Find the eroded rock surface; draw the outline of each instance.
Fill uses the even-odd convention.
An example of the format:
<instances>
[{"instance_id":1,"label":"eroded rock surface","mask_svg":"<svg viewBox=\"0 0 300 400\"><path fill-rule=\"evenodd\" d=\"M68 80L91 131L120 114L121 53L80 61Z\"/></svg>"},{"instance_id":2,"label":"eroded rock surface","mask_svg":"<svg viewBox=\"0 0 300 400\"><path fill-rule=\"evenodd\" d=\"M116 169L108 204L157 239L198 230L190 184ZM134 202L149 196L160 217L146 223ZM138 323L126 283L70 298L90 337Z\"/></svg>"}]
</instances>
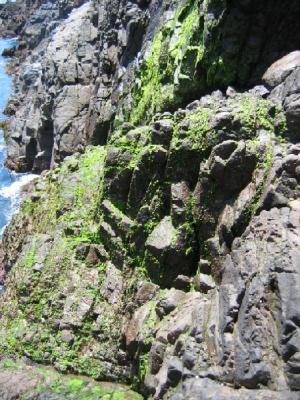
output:
<instances>
[{"instance_id":1,"label":"eroded rock surface","mask_svg":"<svg viewBox=\"0 0 300 400\"><path fill-rule=\"evenodd\" d=\"M290 134L284 109L272 96L265 100L265 92L257 88L244 93L228 91L226 96L218 90L174 113L157 114L150 125L136 128L127 123L112 133L107 146L90 148L85 154L67 158L60 168L48 173L36 182L21 212L4 234L3 247L12 250L3 260L8 274L5 292L1 299L3 309L0 351L27 356L35 361L52 363L58 370L89 374L97 378L129 382L137 375L141 392L159 399L205 398L239 398L244 399L297 398L299 388L298 361L298 303L297 288L299 281L299 190L300 147L289 142ZM23 220L22 235L17 234L14 226ZM7 339L17 334L18 340L13 346Z\"/></svg>"},{"instance_id":2,"label":"eroded rock surface","mask_svg":"<svg viewBox=\"0 0 300 400\"><path fill-rule=\"evenodd\" d=\"M2 274L6 286L1 298L0 353L54 366L59 372L89 375L95 379L131 383L147 398L180 400L187 399L295 400L300 396L300 322L299 314L300 232L299 59L298 43L299 27L299 2L289 2L289 13L285 2L234 1L227 5L220 1L190 2L104 0L83 2L43 2L22 30L16 92L7 109L12 115L7 133L9 142L8 162L13 168L41 170L52 168L33 184L20 212L5 231L1 247ZM85 148L89 141L99 145Z\"/></svg>"},{"instance_id":3,"label":"eroded rock surface","mask_svg":"<svg viewBox=\"0 0 300 400\"><path fill-rule=\"evenodd\" d=\"M12 169L41 171L58 162L68 155L81 150L88 144L104 144L114 128L125 122L138 123L149 122L156 112L175 110L186 105L216 87L225 89L229 84L247 88L261 82L261 78L266 69L275 61L299 47L299 4L297 0L274 3L270 0L263 3L259 1L246 2L234 1L228 4L222 1L193 2L188 0L165 1L83 0L45 1L26 4L24 13L31 15L26 24L20 24L20 43L14 64L18 76L15 93L6 111L12 116L8 132L8 164ZM297 107L291 98L290 111L292 125ZM199 42L198 35L204 38Z\"/></svg>"},{"instance_id":4,"label":"eroded rock surface","mask_svg":"<svg viewBox=\"0 0 300 400\"><path fill-rule=\"evenodd\" d=\"M103 382L98 383L92 380L79 376L73 376L65 377L59 374L50 368L42 367L28 363L17 362L7 359L0 363L0 395L2 400L16 400L20 399L37 400L73 400L81 398L95 400L107 398L115 399L134 400L142 400L141 396L133 391L128 387L111 383Z\"/></svg>"}]
</instances>

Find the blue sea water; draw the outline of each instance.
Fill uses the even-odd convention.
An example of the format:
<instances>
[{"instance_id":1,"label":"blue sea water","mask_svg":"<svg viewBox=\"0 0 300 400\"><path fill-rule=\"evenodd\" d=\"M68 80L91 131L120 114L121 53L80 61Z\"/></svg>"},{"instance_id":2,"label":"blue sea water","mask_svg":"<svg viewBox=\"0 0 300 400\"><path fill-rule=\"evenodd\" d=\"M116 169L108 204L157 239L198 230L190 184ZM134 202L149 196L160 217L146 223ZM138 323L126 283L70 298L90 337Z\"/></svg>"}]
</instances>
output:
<instances>
[{"instance_id":1,"label":"blue sea water","mask_svg":"<svg viewBox=\"0 0 300 400\"><path fill-rule=\"evenodd\" d=\"M22 186L29 181L32 177L31 175L23 174L17 174L8 170L4 165L4 161L6 156L6 148L2 130L0 128L0 239L1 237L5 226L9 221L14 212L17 210L20 203L21 191ZM12 89L12 79L6 72L6 66L7 60L1 55L4 48L8 48L13 47L16 43L15 39L0 39L0 121L7 119L3 113Z\"/></svg>"}]
</instances>

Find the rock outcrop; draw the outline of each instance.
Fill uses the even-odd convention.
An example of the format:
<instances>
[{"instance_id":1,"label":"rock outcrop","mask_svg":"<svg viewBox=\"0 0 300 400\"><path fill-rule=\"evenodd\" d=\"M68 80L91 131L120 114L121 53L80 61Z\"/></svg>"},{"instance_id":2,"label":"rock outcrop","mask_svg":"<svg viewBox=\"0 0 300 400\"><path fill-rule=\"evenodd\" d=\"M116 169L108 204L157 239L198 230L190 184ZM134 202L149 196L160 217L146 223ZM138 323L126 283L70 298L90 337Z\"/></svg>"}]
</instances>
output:
<instances>
[{"instance_id":1,"label":"rock outcrop","mask_svg":"<svg viewBox=\"0 0 300 400\"><path fill-rule=\"evenodd\" d=\"M124 385L119 385L111 383L98 383L80 376L75 376L65 377L50 368L41 367L28 363L27 364L6 359L1 362L0 367L0 395L2 399L9 400L21 399L36 400L64 400L87 399L93 400L106 399L141 400L142 396L134 392Z\"/></svg>"},{"instance_id":2,"label":"rock outcrop","mask_svg":"<svg viewBox=\"0 0 300 400\"><path fill-rule=\"evenodd\" d=\"M9 144L8 164L17 169L48 170L32 186L20 210L4 233L0 252L3 272L6 276L4 292L1 297L0 355L28 362L53 365L60 372L87 375L96 379L130 384L147 398L170 400L196 399L297 400L300 392L300 299L298 287L300 283L300 133L299 39L299 2L288 2L293 15L287 11L286 2L233 1L228 4L222 1L103 1L81 2L44 2L23 29L21 36L25 43L17 50L20 63L14 97L7 108L12 115L7 135ZM280 19L282 24L274 30L274 22Z\"/></svg>"},{"instance_id":3,"label":"rock outcrop","mask_svg":"<svg viewBox=\"0 0 300 400\"><path fill-rule=\"evenodd\" d=\"M8 114L13 114L8 131L8 164L12 169L41 171L59 162L66 156L82 150L86 144L104 144L112 131L123 122L139 123L150 121L155 112L177 110L213 88L225 88L233 84L239 87L249 87L260 82L261 77L267 67L282 56L298 48L299 42L299 4L297 0L285 2L234 1L229 4L223 1L192 2L188 0L164 1L78 0L50 1L43 1L38 9L30 8L32 15L21 31L17 66L18 76L15 93L7 109ZM69 17L70 10L83 6Z\"/></svg>"},{"instance_id":4,"label":"rock outcrop","mask_svg":"<svg viewBox=\"0 0 300 400\"><path fill-rule=\"evenodd\" d=\"M41 2L40 0L25 0L27 1L20 0L12 1L5 2L0 3L0 37L16 37L21 31L27 20L32 13L40 6Z\"/></svg>"}]
</instances>

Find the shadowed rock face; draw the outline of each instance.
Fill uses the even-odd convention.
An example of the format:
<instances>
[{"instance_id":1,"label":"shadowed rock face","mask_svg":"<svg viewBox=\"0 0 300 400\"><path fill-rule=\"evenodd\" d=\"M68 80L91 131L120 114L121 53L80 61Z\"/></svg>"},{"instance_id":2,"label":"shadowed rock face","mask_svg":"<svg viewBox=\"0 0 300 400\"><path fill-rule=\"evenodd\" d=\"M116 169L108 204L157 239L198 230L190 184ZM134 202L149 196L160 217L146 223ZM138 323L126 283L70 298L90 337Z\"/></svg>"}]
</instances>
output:
<instances>
[{"instance_id":1,"label":"shadowed rock face","mask_svg":"<svg viewBox=\"0 0 300 400\"><path fill-rule=\"evenodd\" d=\"M233 1L227 4L221 1L189 2L104 0L88 2L44 2L23 28L15 95L7 109L12 115L7 133L9 144L8 162L13 168L41 170L58 165L31 185L21 210L5 231L0 252L2 273L6 288L1 298L0 354L53 365L58 371L88 375L99 380L132 383L147 398L170 400L196 399L295 400L300 396L300 300L298 287L300 283L300 150L299 139L300 115L298 2L281 2ZM238 87L254 87L243 91L228 85L233 83ZM32 383L23 370L21 380ZM85 147L90 141L98 145Z\"/></svg>"}]
</instances>

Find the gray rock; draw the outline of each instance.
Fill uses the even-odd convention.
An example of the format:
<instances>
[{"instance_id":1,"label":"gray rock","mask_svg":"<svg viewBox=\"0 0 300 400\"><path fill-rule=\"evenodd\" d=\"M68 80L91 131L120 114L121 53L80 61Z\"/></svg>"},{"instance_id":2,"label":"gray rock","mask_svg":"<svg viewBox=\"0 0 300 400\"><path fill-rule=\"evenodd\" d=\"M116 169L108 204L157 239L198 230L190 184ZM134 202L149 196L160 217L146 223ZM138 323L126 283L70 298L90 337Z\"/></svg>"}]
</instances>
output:
<instances>
[{"instance_id":1,"label":"gray rock","mask_svg":"<svg viewBox=\"0 0 300 400\"><path fill-rule=\"evenodd\" d=\"M156 307L156 311L160 318L166 315L167 315L175 309L185 297L185 293L180 290L179 290L172 288L167 292L157 304Z\"/></svg>"},{"instance_id":2,"label":"gray rock","mask_svg":"<svg viewBox=\"0 0 300 400\"><path fill-rule=\"evenodd\" d=\"M270 390L256 390L234 389L223 384L221 384L209 379L202 379L198 378L191 378L186 380L182 386L178 387L174 394L169 398L173 400L183 400L187 399L194 400L212 400L210 399L219 400L266 400L270 399L279 400L295 400L298 398L298 394L285 391L278 392Z\"/></svg>"},{"instance_id":3,"label":"gray rock","mask_svg":"<svg viewBox=\"0 0 300 400\"><path fill-rule=\"evenodd\" d=\"M197 274L194 279L194 283L195 289L199 291L199 292L206 293L210 290L214 289L216 286L216 285L212 277L208 275L202 274Z\"/></svg>"},{"instance_id":4,"label":"gray rock","mask_svg":"<svg viewBox=\"0 0 300 400\"><path fill-rule=\"evenodd\" d=\"M62 330L61 333L61 340L66 343L68 344L72 344L73 340L74 342L75 336L70 330Z\"/></svg>"},{"instance_id":5,"label":"gray rock","mask_svg":"<svg viewBox=\"0 0 300 400\"><path fill-rule=\"evenodd\" d=\"M159 290L159 286L154 284L150 282L142 282L139 286L135 297L135 301L140 305L141 305L151 300L155 297Z\"/></svg>"},{"instance_id":6,"label":"gray rock","mask_svg":"<svg viewBox=\"0 0 300 400\"><path fill-rule=\"evenodd\" d=\"M300 67L300 51L294 51L272 64L270 68L264 74L262 79L265 84L272 88L282 83L296 68Z\"/></svg>"},{"instance_id":7,"label":"gray rock","mask_svg":"<svg viewBox=\"0 0 300 400\"><path fill-rule=\"evenodd\" d=\"M165 251L169 249L176 235L176 231L172 224L171 217L165 217L155 228L149 236L146 242L146 246L154 255L159 256Z\"/></svg>"},{"instance_id":8,"label":"gray rock","mask_svg":"<svg viewBox=\"0 0 300 400\"><path fill-rule=\"evenodd\" d=\"M199 269L202 275L203 274L210 275L211 273L211 262L207 260L203 259L200 259L199 262Z\"/></svg>"},{"instance_id":9,"label":"gray rock","mask_svg":"<svg viewBox=\"0 0 300 400\"><path fill-rule=\"evenodd\" d=\"M181 360L175 357L172 358L167 361L167 367L168 373L167 371L168 384L172 387L176 387L179 382L182 376L183 370L183 366Z\"/></svg>"},{"instance_id":10,"label":"gray rock","mask_svg":"<svg viewBox=\"0 0 300 400\"><path fill-rule=\"evenodd\" d=\"M189 291L191 286L191 278L187 276L183 275L178 275L175 279L173 285L174 283L174 287L177 289L185 291Z\"/></svg>"}]
</instances>

